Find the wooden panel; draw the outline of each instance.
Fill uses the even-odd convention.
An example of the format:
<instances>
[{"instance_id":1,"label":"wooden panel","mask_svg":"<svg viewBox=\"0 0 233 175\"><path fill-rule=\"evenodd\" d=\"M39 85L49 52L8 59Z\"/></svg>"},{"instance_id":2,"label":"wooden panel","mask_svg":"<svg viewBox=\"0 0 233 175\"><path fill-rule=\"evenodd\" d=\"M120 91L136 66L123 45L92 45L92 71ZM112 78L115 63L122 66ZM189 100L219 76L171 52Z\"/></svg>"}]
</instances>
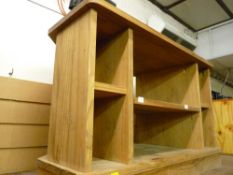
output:
<instances>
[{"instance_id":1,"label":"wooden panel","mask_svg":"<svg viewBox=\"0 0 233 175\"><path fill-rule=\"evenodd\" d=\"M4 123L13 124L47 124L49 123L49 119L50 105L46 104L40 104L23 102L4 100L0 100L0 124Z\"/></svg>"},{"instance_id":2,"label":"wooden panel","mask_svg":"<svg viewBox=\"0 0 233 175\"><path fill-rule=\"evenodd\" d=\"M136 96L140 96L144 97L148 99L152 99L183 104L187 104L192 106L200 106L199 84L198 73L198 69L196 64L185 68L179 67L181 68L175 68L163 71L164 72L146 73L136 76Z\"/></svg>"},{"instance_id":3,"label":"wooden panel","mask_svg":"<svg viewBox=\"0 0 233 175\"><path fill-rule=\"evenodd\" d=\"M110 48L109 47L108 56L112 55L112 57L104 58L102 57L97 59L107 59L111 60L111 58L116 57L115 59L120 59L121 69L116 72L115 79L116 83L119 83L125 87L126 87L126 95L122 97L117 97L109 99L99 99L95 101L95 109L94 132L94 155L95 157L127 163L131 161L133 154L133 103L132 90L133 72L132 68L133 62L133 45L132 40L133 34L131 29L127 29L116 38L115 37L114 43L110 43L111 47L113 45L115 46ZM120 55L115 53L120 49ZM122 54L122 49L124 51ZM101 64L100 62L96 64ZM101 65L98 66L102 67Z\"/></svg>"},{"instance_id":4,"label":"wooden panel","mask_svg":"<svg viewBox=\"0 0 233 175\"><path fill-rule=\"evenodd\" d=\"M201 104L210 104L211 102L211 95L210 74L209 70L206 70L199 73L200 91L201 99Z\"/></svg>"},{"instance_id":5,"label":"wooden panel","mask_svg":"<svg viewBox=\"0 0 233 175\"><path fill-rule=\"evenodd\" d=\"M199 56L175 42L154 30L131 16L128 15L119 9L114 7L110 4L104 1L86 0L65 17L62 19L50 29L49 34L56 43L56 37L60 30L67 26L78 17L91 8L95 9L98 13L98 33L102 34L100 36L105 38L113 35L126 28L131 28L134 30L135 44L134 54L137 61L135 61L135 72L139 72L154 69L160 69L169 66L175 66L183 64L198 63L201 69L211 67L209 63ZM173 57L171 60L171 53L173 53Z\"/></svg>"},{"instance_id":6,"label":"wooden panel","mask_svg":"<svg viewBox=\"0 0 233 175\"><path fill-rule=\"evenodd\" d=\"M116 86L104 83L96 82L95 83L95 98L99 98L110 97L119 96L126 95L127 91L126 92L126 88L123 88Z\"/></svg>"},{"instance_id":7,"label":"wooden panel","mask_svg":"<svg viewBox=\"0 0 233 175\"><path fill-rule=\"evenodd\" d=\"M35 102L42 103L50 103L51 99L51 85L40 83L33 82L29 81L20 80L11 78L0 77L0 98L3 99L9 99L21 101Z\"/></svg>"},{"instance_id":8,"label":"wooden panel","mask_svg":"<svg viewBox=\"0 0 233 175\"><path fill-rule=\"evenodd\" d=\"M168 146L180 148L203 148L204 146L202 127L201 114L199 113L189 114L177 113L179 114L173 113L142 113L136 112L135 137L135 143L142 143L158 145Z\"/></svg>"},{"instance_id":9,"label":"wooden panel","mask_svg":"<svg viewBox=\"0 0 233 175\"><path fill-rule=\"evenodd\" d=\"M201 100L202 112L203 126L203 130L204 136L205 146L210 147L216 147L217 145L216 137L216 133L214 129L214 116L212 106L211 86L210 81L210 71L208 70L204 70L199 73L200 88Z\"/></svg>"},{"instance_id":10,"label":"wooden panel","mask_svg":"<svg viewBox=\"0 0 233 175\"><path fill-rule=\"evenodd\" d=\"M97 15L95 11L90 10L71 24L71 25L62 31L60 33L57 37L57 43L53 90L52 97L52 101L50 121L49 143L48 150L48 156L51 161L56 162L79 171L88 171L91 169L92 155L93 119L94 97L94 88L95 84L94 79L95 66L96 30Z\"/></svg>"},{"instance_id":11,"label":"wooden panel","mask_svg":"<svg viewBox=\"0 0 233 175\"><path fill-rule=\"evenodd\" d=\"M126 33L120 33L104 43L104 44L100 43L96 43L98 44L96 66L95 80L99 82L103 82L105 83L117 85L121 87L127 87L127 81L128 77L124 75L127 75L128 65L128 59L129 53L128 55L129 50L127 47L128 42L129 44L128 34ZM131 41L132 39L133 35L132 37L131 35ZM133 51L133 47L131 50Z\"/></svg>"},{"instance_id":12,"label":"wooden panel","mask_svg":"<svg viewBox=\"0 0 233 175\"><path fill-rule=\"evenodd\" d=\"M134 108L138 111L158 112L200 112L200 107L185 105L183 105L175 103L170 103L162 101L156 100L150 100L144 99L143 102L139 102L138 97L134 102Z\"/></svg>"},{"instance_id":13,"label":"wooden panel","mask_svg":"<svg viewBox=\"0 0 233 175\"><path fill-rule=\"evenodd\" d=\"M46 154L46 148L27 148L23 149L0 149L0 174L13 173L20 172L31 171L36 169L36 159Z\"/></svg>"},{"instance_id":14,"label":"wooden panel","mask_svg":"<svg viewBox=\"0 0 233 175\"><path fill-rule=\"evenodd\" d=\"M0 125L0 133L1 137L0 142L0 149L3 148L11 148L30 147L43 146L47 146L48 134L48 126L40 126L20 125Z\"/></svg>"},{"instance_id":15,"label":"wooden panel","mask_svg":"<svg viewBox=\"0 0 233 175\"><path fill-rule=\"evenodd\" d=\"M205 146L208 147L217 147L217 135L215 130L214 115L212 109L212 104L211 107L207 109L203 109L202 112L203 126L203 130Z\"/></svg>"},{"instance_id":16,"label":"wooden panel","mask_svg":"<svg viewBox=\"0 0 233 175\"><path fill-rule=\"evenodd\" d=\"M215 120L215 132L216 130L218 144L223 152L224 153L229 154L233 154L233 100L217 100L213 102L213 107L216 119Z\"/></svg>"},{"instance_id":17,"label":"wooden panel","mask_svg":"<svg viewBox=\"0 0 233 175\"><path fill-rule=\"evenodd\" d=\"M93 171L87 174L94 175L108 175L113 173L123 175L148 175L172 175L177 173L183 175L193 173L190 175L199 175L210 169L219 168L221 164L220 159L219 150L213 149L205 149L201 150L175 150L162 153L155 154L147 156L141 156L135 159L130 165L126 165L110 161L99 159L94 160L93 165ZM39 169L43 171L44 175L53 174L53 175L57 174L78 175L84 175L84 174L64 167L60 165L49 162L46 157L43 157L38 160ZM156 150L158 146L154 146L154 150Z\"/></svg>"}]
</instances>

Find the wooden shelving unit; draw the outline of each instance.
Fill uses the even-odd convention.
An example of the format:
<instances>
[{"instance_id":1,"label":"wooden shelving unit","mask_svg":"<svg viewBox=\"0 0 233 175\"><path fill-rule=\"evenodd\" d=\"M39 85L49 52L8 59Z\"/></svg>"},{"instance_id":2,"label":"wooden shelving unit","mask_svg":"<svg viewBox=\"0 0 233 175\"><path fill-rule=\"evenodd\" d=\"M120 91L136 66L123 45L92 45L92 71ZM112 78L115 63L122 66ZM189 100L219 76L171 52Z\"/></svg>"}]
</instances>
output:
<instances>
[{"instance_id":1,"label":"wooden shelving unit","mask_svg":"<svg viewBox=\"0 0 233 175\"><path fill-rule=\"evenodd\" d=\"M187 173L191 171L196 175L212 168L220 167L219 151L215 146L210 144L212 137L207 131L213 125L207 121L212 119L211 103L210 96L203 96L210 93L209 85L206 80L209 76L208 71L211 67L209 63L198 56L121 11L104 1L90 0L85 0L51 29L49 34L57 45L50 125L48 149L47 156L40 158L38 162L40 174L58 174L62 173L79 174L110 174L114 175L127 174L155 175L159 173L165 174L168 172L174 174L178 172ZM137 80L133 84L133 77Z\"/></svg>"}]
</instances>

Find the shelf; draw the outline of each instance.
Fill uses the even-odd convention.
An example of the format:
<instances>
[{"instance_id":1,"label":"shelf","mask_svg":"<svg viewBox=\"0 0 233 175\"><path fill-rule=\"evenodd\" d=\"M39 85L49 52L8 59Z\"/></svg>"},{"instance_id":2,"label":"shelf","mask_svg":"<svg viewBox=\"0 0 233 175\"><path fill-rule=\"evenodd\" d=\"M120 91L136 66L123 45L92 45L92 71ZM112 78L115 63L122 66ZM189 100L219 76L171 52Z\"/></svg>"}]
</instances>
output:
<instances>
[{"instance_id":1,"label":"shelf","mask_svg":"<svg viewBox=\"0 0 233 175\"><path fill-rule=\"evenodd\" d=\"M196 163L193 165L193 162L198 162L201 160L205 160L201 163L201 167L205 166L206 159L213 161L212 157L220 154L220 150L217 148L192 149L179 149L168 147L155 145L139 144L135 144L134 147L135 153L134 158L129 167L127 164L123 164L115 162L97 158L93 158L92 165L92 174L96 174L100 175L107 174L123 174L137 174L137 172L152 172L150 171L157 172L164 172L163 170L167 171L166 167L180 167L180 164L190 162L187 167L189 167L186 174L191 170L193 170L193 166L199 167ZM56 172L61 172L61 170L66 174L71 174L75 171L70 170L69 168L65 168L56 163L49 162L47 156L45 156L38 159L38 166L42 169L47 168L44 170ZM174 174L178 171L168 171ZM79 174L85 174L84 172ZM211 157L212 159L208 158Z\"/></svg>"},{"instance_id":2,"label":"shelf","mask_svg":"<svg viewBox=\"0 0 233 175\"><path fill-rule=\"evenodd\" d=\"M127 89L123 88L117 86L104 83L99 82L95 82L95 97L98 98L103 98L110 97L121 96L126 94L126 90Z\"/></svg>"},{"instance_id":3,"label":"shelf","mask_svg":"<svg viewBox=\"0 0 233 175\"><path fill-rule=\"evenodd\" d=\"M136 98L134 101L134 108L138 111L142 111L159 112L199 112L201 108L194 106L185 105L173 103L157 100L153 100L143 99L143 100L141 103L139 98Z\"/></svg>"},{"instance_id":4,"label":"shelf","mask_svg":"<svg viewBox=\"0 0 233 175\"><path fill-rule=\"evenodd\" d=\"M209 109L209 104L207 103L202 103L201 106L202 109Z\"/></svg>"},{"instance_id":5,"label":"shelf","mask_svg":"<svg viewBox=\"0 0 233 175\"><path fill-rule=\"evenodd\" d=\"M193 149L183 149L172 147L156 145L146 144L134 144L134 159L135 161L143 159L144 160L151 160L154 162L159 161L157 162L163 161L169 164L172 164L176 162L176 163L184 161L195 159L214 154L216 153L217 155L219 152L219 148L213 148ZM166 159L166 161L163 160Z\"/></svg>"}]
</instances>

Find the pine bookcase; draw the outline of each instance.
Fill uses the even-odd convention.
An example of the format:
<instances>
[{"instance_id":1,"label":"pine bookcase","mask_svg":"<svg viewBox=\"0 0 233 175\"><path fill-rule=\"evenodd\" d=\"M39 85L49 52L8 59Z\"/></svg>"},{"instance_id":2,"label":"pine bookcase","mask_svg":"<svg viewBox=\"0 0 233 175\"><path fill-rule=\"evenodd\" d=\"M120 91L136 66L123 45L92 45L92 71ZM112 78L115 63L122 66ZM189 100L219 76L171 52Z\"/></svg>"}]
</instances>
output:
<instances>
[{"instance_id":1,"label":"pine bookcase","mask_svg":"<svg viewBox=\"0 0 233 175\"><path fill-rule=\"evenodd\" d=\"M149 27L104 1L92 0L85 0L49 30L49 35L56 44L56 55L51 107L48 148L48 154L38 160L39 173L49 175L64 174L119 175L128 174L155 175L182 174L197 175L211 169L220 167L220 152L216 145L213 129L213 117L210 92L209 73L211 66L207 61L155 31Z\"/></svg>"}]
</instances>

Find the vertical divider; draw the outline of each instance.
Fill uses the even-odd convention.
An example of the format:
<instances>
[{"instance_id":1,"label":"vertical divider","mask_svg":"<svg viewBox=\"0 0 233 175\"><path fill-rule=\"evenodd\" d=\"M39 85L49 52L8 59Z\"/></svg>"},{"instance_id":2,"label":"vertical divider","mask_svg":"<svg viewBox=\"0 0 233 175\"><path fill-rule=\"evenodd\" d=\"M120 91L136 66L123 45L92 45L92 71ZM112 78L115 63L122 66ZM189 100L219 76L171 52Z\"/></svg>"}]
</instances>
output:
<instances>
[{"instance_id":1,"label":"vertical divider","mask_svg":"<svg viewBox=\"0 0 233 175\"><path fill-rule=\"evenodd\" d=\"M198 103L197 106L199 106L200 110L197 114L197 115L193 116L196 117L193 119L195 123L193 129L193 135L190 137L191 143L190 149L191 148L203 149L204 147L203 127L202 119L201 106L201 98L199 77L199 73L198 64L194 64L193 67L195 72L194 81L193 79L195 86L195 90L197 93L197 97L192 96L192 94L190 94L190 98L197 98Z\"/></svg>"},{"instance_id":2,"label":"vertical divider","mask_svg":"<svg viewBox=\"0 0 233 175\"><path fill-rule=\"evenodd\" d=\"M205 146L208 147L217 147L216 132L214 129L215 122L214 121L214 115L213 110L211 93L210 76L210 71L207 69L208 70L204 70L199 73L200 81L201 100L202 107L202 111L203 129Z\"/></svg>"},{"instance_id":3,"label":"vertical divider","mask_svg":"<svg viewBox=\"0 0 233 175\"><path fill-rule=\"evenodd\" d=\"M54 71L54 78L52 96L48 148L48 160L78 171L87 172L91 170L92 158L93 121L94 97L94 84L96 44L97 22L97 12L93 10L89 10L57 34L56 43L57 47L56 52L56 59Z\"/></svg>"}]
</instances>

